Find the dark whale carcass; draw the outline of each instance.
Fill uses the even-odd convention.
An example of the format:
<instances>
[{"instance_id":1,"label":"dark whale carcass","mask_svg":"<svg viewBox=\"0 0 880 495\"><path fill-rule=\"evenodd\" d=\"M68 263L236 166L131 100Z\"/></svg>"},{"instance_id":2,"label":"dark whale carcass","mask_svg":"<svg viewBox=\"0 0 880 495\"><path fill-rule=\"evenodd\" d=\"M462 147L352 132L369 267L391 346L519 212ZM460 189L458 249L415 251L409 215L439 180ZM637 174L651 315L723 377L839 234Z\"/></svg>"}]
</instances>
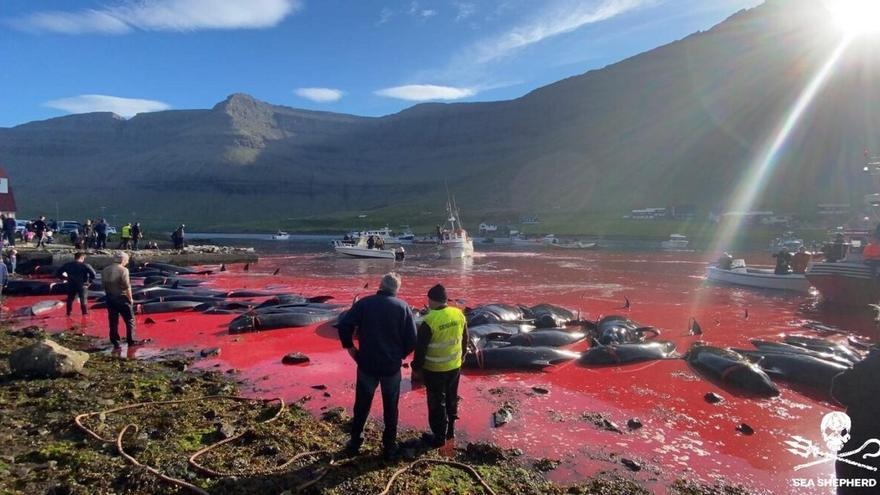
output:
<instances>
[{"instance_id":1,"label":"dark whale carcass","mask_svg":"<svg viewBox=\"0 0 880 495\"><path fill-rule=\"evenodd\" d=\"M755 360L759 367L769 375L794 383L810 386L829 394L831 389L832 381L835 376L851 368L835 362L824 360L809 354L744 350L736 350L741 354Z\"/></svg>"},{"instance_id":2,"label":"dark whale carcass","mask_svg":"<svg viewBox=\"0 0 880 495\"><path fill-rule=\"evenodd\" d=\"M852 367L853 364L851 360L832 353L812 350L807 348L784 343L758 340L752 340L751 343L759 351L765 352L786 353L790 354L794 353L808 355L824 360L829 361L849 367Z\"/></svg>"},{"instance_id":3,"label":"dark whale carcass","mask_svg":"<svg viewBox=\"0 0 880 495\"><path fill-rule=\"evenodd\" d=\"M576 359L579 355L578 353L547 347L506 346L483 349L465 355L464 366L472 368L495 369L515 369L534 370Z\"/></svg>"},{"instance_id":4,"label":"dark whale carcass","mask_svg":"<svg viewBox=\"0 0 880 495\"><path fill-rule=\"evenodd\" d=\"M147 262L141 265L141 270L155 270L183 275L197 275L212 274L214 270L194 270L190 268L178 266L170 264L158 262Z\"/></svg>"},{"instance_id":5,"label":"dark whale carcass","mask_svg":"<svg viewBox=\"0 0 880 495\"><path fill-rule=\"evenodd\" d=\"M136 313L145 314L153 314L186 311L192 310L203 303L198 301L170 301L166 302L149 302L141 304L135 304L135 309Z\"/></svg>"},{"instance_id":6,"label":"dark whale carcass","mask_svg":"<svg viewBox=\"0 0 880 495\"><path fill-rule=\"evenodd\" d=\"M18 316L39 316L64 307L66 303L56 300L48 300L44 301L41 301L32 305L17 310L15 314Z\"/></svg>"},{"instance_id":7,"label":"dark whale carcass","mask_svg":"<svg viewBox=\"0 0 880 495\"><path fill-rule=\"evenodd\" d=\"M687 361L694 369L715 379L726 385L762 396L775 396L779 395L778 389L767 374L757 365L749 361L745 356L729 349L724 349L699 343L695 343L688 351L685 357Z\"/></svg>"},{"instance_id":8,"label":"dark whale carcass","mask_svg":"<svg viewBox=\"0 0 880 495\"><path fill-rule=\"evenodd\" d=\"M562 327L575 319L575 314L567 309L549 304L543 303L526 309L524 312L525 317L534 320L534 325L539 328L551 328Z\"/></svg>"},{"instance_id":9,"label":"dark whale carcass","mask_svg":"<svg viewBox=\"0 0 880 495\"><path fill-rule=\"evenodd\" d=\"M821 339L799 336L788 335L783 338L783 342L792 345L808 349L815 351L834 354L855 364L861 360L862 356L850 348L846 346Z\"/></svg>"},{"instance_id":10,"label":"dark whale carcass","mask_svg":"<svg viewBox=\"0 0 880 495\"><path fill-rule=\"evenodd\" d=\"M529 332L516 334L509 337L507 341L510 345L523 346L546 347L560 347L580 342L586 338L586 334L579 332L571 332L559 329L540 329Z\"/></svg>"},{"instance_id":11,"label":"dark whale carcass","mask_svg":"<svg viewBox=\"0 0 880 495\"><path fill-rule=\"evenodd\" d=\"M473 327L486 324L512 322L523 321L525 317L524 311L520 307L503 304L490 304L487 305L466 309L465 313L469 327Z\"/></svg>"},{"instance_id":12,"label":"dark whale carcass","mask_svg":"<svg viewBox=\"0 0 880 495\"><path fill-rule=\"evenodd\" d=\"M509 323L496 323L480 325L468 328L468 334L473 339L486 339L490 340L501 339L506 340L512 336L530 332L535 329L532 325Z\"/></svg>"},{"instance_id":13,"label":"dark whale carcass","mask_svg":"<svg viewBox=\"0 0 880 495\"><path fill-rule=\"evenodd\" d=\"M595 335L595 339L600 345L619 344L630 344L644 342L648 336L655 337L660 334L659 330L652 327L648 327L642 326L626 317L615 315L610 315L601 319L596 323L593 332Z\"/></svg>"},{"instance_id":14,"label":"dark whale carcass","mask_svg":"<svg viewBox=\"0 0 880 495\"><path fill-rule=\"evenodd\" d=\"M593 347L581 354L579 363L592 365L619 364L652 360L671 359L680 357L675 351L676 347L674 343L667 341L654 341L650 342L598 345Z\"/></svg>"},{"instance_id":15,"label":"dark whale carcass","mask_svg":"<svg viewBox=\"0 0 880 495\"><path fill-rule=\"evenodd\" d=\"M252 312L237 317L229 324L229 331L234 334L283 328L302 327L320 323L336 318L343 308L324 304L320 305L311 305L293 306L282 309L273 309L268 311Z\"/></svg>"}]
</instances>

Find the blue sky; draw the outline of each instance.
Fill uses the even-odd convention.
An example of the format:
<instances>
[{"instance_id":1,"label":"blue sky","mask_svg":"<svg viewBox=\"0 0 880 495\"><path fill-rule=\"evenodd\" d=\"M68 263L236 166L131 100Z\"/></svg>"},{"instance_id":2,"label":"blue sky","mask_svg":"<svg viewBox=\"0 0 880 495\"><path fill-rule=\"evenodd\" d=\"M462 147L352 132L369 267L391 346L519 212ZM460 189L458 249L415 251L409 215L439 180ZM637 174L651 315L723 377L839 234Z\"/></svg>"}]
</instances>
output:
<instances>
[{"instance_id":1,"label":"blue sky","mask_svg":"<svg viewBox=\"0 0 880 495\"><path fill-rule=\"evenodd\" d=\"M30 121L86 111L111 110L129 116L137 112L166 109L209 108L233 92L244 92L275 104L363 115L383 115L396 112L421 101L479 101L515 98L548 83L606 65L710 27L740 9L757 5L762 0L386 0L1 0L0 5L0 126L7 127Z\"/></svg>"}]
</instances>

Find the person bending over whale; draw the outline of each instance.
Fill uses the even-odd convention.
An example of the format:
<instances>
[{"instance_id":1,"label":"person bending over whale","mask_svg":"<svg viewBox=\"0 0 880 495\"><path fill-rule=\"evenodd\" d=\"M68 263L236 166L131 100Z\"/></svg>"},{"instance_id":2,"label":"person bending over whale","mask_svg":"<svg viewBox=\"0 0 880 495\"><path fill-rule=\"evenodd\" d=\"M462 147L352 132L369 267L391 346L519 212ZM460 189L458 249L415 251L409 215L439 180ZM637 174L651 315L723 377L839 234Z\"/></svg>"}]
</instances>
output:
<instances>
[{"instance_id":1,"label":"person bending over whale","mask_svg":"<svg viewBox=\"0 0 880 495\"><path fill-rule=\"evenodd\" d=\"M462 311L458 308L447 306L447 295L444 287L438 283L428 291L428 304L430 309L418 331L414 358L412 365L414 379L421 379L425 384L427 395L429 423L432 432L423 435L424 442L433 447L440 447L455 437L454 428L458 407L458 388L463 357L467 351L468 336L466 319Z\"/></svg>"}]
</instances>

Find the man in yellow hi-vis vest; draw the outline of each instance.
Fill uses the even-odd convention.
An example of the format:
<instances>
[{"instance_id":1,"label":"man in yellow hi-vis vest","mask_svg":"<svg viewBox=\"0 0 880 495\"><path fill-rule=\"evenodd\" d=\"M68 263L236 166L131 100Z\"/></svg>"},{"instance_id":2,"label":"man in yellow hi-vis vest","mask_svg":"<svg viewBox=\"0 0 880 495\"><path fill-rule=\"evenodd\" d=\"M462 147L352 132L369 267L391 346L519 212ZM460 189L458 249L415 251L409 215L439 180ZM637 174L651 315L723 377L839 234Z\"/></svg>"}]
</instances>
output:
<instances>
[{"instance_id":1,"label":"man in yellow hi-vis vest","mask_svg":"<svg viewBox=\"0 0 880 495\"><path fill-rule=\"evenodd\" d=\"M432 433L422 436L426 443L433 447L441 447L449 440L454 438L454 423L457 418L458 390L460 370L467 347L467 325L465 316L460 309L447 306L447 297L445 288L438 284L430 289L428 293L429 312L418 330L415 356L412 365L415 378L423 380L427 393L429 423Z\"/></svg>"}]
</instances>

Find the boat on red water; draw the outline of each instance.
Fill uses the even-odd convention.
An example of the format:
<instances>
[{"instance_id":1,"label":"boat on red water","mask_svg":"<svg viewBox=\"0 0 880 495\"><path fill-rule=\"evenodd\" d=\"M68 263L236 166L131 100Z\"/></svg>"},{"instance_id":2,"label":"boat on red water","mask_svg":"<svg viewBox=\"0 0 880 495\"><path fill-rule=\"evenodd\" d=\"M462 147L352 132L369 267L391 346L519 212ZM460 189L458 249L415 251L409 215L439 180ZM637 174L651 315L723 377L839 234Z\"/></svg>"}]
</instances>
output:
<instances>
[{"instance_id":1,"label":"boat on red water","mask_svg":"<svg viewBox=\"0 0 880 495\"><path fill-rule=\"evenodd\" d=\"M880 287L877 282L877 278L869 266L860 261L847 260L838 262L814 262L806 274L807 279L819 292L825 301L833 304L847 306L864 306L868 304L876 304L880 299Z\"/></svg>"}]
</instances>

